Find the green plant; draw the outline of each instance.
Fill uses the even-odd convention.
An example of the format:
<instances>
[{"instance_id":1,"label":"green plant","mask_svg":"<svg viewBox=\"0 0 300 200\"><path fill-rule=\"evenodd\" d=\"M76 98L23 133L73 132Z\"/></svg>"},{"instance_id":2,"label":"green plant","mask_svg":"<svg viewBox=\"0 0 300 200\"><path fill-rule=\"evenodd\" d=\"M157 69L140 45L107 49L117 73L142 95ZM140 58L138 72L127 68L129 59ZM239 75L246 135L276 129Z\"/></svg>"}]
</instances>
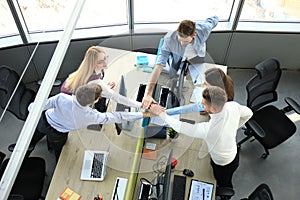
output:
<instances>
[{"instance_id":1,"label":"green plant","mask_svg":"<svg viewBox=\"0 0 300 200\"><path fill-rule=\"evenodd\" d=\"M170 138L173 139L178 137L178 132L176 131L172 128L168 128L167 131Z\"/></svg>"}]
</instances>

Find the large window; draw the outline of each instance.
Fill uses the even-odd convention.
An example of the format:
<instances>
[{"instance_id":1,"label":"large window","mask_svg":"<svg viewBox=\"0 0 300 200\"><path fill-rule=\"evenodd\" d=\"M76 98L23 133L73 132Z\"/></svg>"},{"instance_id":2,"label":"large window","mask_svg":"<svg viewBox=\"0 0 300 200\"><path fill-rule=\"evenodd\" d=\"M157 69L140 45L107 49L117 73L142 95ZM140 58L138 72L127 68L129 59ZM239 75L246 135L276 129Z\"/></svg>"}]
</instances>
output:
<instances>
[{"instance_id":1,"label":"large window","mask_svg":"<svg viewBox=\"0 0 300 200\"><path fill-rule=\"evenodd\" d=\"M218 15L220 19L224 21L228 21L233 7L234 0L179 0L150 0L135 0L134 3L134 15L135 23L155 23L178 22L185 19L196 20L201 20L205 19L214 15Z\"/></svg>"},{"instance_id":2,"label":"large window","mask_svg":"<svg viewBox=\"0 0 300 200\"><path fill-rule=\"evenodd\" d=\"M18 0L19 7L23 16L28 29L29 33L44 31L51 31L62 30L65 26L74 6L75 1L73 0ZM79 18L76 28L87 28L111 25L127 24L127 7L126 0L112 0L108 1L94 0L86 0L82 11Z\"/></svg>"},{"instance_id":3,"label":"large window","mask_svg":"<svg viewBox=\"0 0 300 200\"><path fill-rule=\"evenodd\" d=\"M0 38L6 36L18 35L19 33L17 28L10 10L8 5L6 1L0 1Z\"/></svg>"},{"instance_id":4,"label":"large window","mask_svg":"<svg viewBox=\"0 0 300 200\"><path fill-rule=\"evenodd\" d=\"M218 25L214 30L232 30L234 22L237 13L241 13L237 26L237 30L264 31L300 31L300 0L245 0L243 6L239 7L241 0L133 0L86 0L74 31L73 38L83 38L115 35L120 34L126 34L132 31L135 33L144 32L164 32L176 29L179 22L184 19L188 19L196 21L205 19L214 15L218 15L220 21ZM30 42L58 40L60 37L75 4L77 0L9 0L15 8L16 14L14 17L19 18L20 24L25 34L22 38ZM0 46L6 46L7 40L16 45L22 42L19 32L6 0L0 1L0 36L1 42ZM132 11L129 7L129 3L132 3ZM129 30L133 22L133 30ZM238 8L243 9L239 12Z\"/></svg>"},{"instance_id":5,"label":"large window","mask_svg":"<svg viewBox=\"0 0 300 200\"><path fill-rule=\"evenodd\" d=\"M22 15L25 21L27 30L29 33L49 31L58 30L62 30L66 24L72 10L75 1L69 0L60 1L54 0L55 1L45 0L18 0L18 5Z\"/></svg>"},{"instance_id":6,"label":"large window","mask_svg":"<svg viewBox=\"0 0 300 200\"><path fill-rule=\"evenodd\" d=\"M125 0L111 0L107 1L99 0L86 0L84 7L82 11L79 19L77 23L76 28L97 27L101 26L116 25L121 25L128 24L127 13L127 1Z\"/></svg>"},{"instance_id":7,"label":"large window","mask_svg":"<svg viewBox=\"0 0 300 200\"><path fill-rule=\"evenodd\" d=\"M280 31L289 32L300 32L300 0L245 0L244 6L243 6L239 23L238 22L237 30L263 31L282 32Z\"/></svg>"},{"instance_id":8,"label":"large window","mask_svg":"<svg viewBox=\"0 0 300 200\"><path fill-rule=\"evenodd\" d=\"M300 21L300 0L246 0L242 11L241 20L244 21L257 21L278 22L293 22Z\"/></svg>"}]
</instances>

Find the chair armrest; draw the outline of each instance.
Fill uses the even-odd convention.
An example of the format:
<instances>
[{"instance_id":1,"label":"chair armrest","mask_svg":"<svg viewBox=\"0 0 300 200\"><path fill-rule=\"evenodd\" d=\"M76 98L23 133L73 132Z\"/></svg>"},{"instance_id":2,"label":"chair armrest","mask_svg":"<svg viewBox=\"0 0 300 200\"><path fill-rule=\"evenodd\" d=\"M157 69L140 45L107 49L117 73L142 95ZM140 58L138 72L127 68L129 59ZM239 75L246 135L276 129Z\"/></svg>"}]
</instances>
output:
<instances>
[{"instance_id":1,"label":"chair armrest","mask_svg":"<svg viewBox=\"0 0 300 200\"><path fill-rule=\"evenodd\" d=\"M6 94L8 93L8 89L4 84L0 83L0 90L4 91L5 95Z\"/></svg>"},{"instance_id":2,"label":"chair armrest","mask_svg":"<svg viewBox=\"0 0 300 200\"><path fill-rule=\"evenodd\" d=\"M260 125L254 120L252 119L250 119L247 123L251 128L259 137L264 138L266 135L265 131L264 131Z\"/></svg>"},{"instance_id":3,"label":"chair armrest","mask_svg":"<svg viewBox=\"0 0 300 200\"><path fill-rule=\"evenodd\" d=\"M285 101L289 106L290 107L297 113L300 114L300 105L293 99L289 97L287 97L286 96Z\"/></svg>"}]
</instances>

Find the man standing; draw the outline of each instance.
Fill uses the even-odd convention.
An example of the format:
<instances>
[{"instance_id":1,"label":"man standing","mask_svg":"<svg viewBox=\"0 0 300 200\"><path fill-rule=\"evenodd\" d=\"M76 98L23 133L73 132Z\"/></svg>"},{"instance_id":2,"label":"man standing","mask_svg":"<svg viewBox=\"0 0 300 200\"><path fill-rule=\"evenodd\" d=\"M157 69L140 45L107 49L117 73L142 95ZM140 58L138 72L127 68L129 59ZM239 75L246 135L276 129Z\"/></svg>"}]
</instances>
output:
<instances>
[{"instance_id":1,"label":"man standing","mask_svg":"<svg viewBox=\"0 0 300 200\"><path fill-rule=\"evenodd\" d=\"M181 21L176 31L170 32L165 35L163 40L163 44L158 55L157 62L155 67L153 71L146 91L143 99L142 106L144 109L148 109L152 103L156 103L152 97L152 93L155 85L158 79L163 68L169 63L170 67L169 71L170 79L174 78L176 74L180 67L180 64L183 59L191 59L197 57L204 61L206 50L206 42L212 30L218 23L218 19L217 15L207 19L203 22L194 22L189 20L185 20Z\"/></svg>"},{"instance_id":2,"label":"man standing","mask_svg":"<svg viewBox=\"0 0 300 200\"><path fill-rule=\"evenodd\" d=\"M57 161L61 152L61 151L68 138L68 132L85 128L91 124L97 124L120 123L123 121L132 121L148 117L152 117L149 112L99 112L91 107L98 102L101 97L102 90L101 86L95 83L80 86L76 91L75 95L60 93L51 97L46 101L43 112L40 119L33 137L30 144L34 146L45 136L47 136L48 145L54 150ZM30 113L33 103L31 103L28 108Z\"/></svg>"},{"instance_id":3,"label":"man standing","mask_svg":"<svg viewBox=\"0 0 300 200\"><path fill-rule=\"evenodd\" d=\"M240 127L250 119L253 113L248 107L241 105L233 101L227 102L227 96L224 90L216 86L210 86L203 91L202 95L203 97L202 104L210 116L210 121L194 124L185 123L167 115L165 109L152 103L150 111L153 115L158 115L175 130L180 133L193 137L202 138L206 143L208 152L211 157L211 163L218 187L228 187L233 188L232 181L232 175L239 165L239 156L236 143L236 139L237 129Z\"/></svg>"}]
</instances>

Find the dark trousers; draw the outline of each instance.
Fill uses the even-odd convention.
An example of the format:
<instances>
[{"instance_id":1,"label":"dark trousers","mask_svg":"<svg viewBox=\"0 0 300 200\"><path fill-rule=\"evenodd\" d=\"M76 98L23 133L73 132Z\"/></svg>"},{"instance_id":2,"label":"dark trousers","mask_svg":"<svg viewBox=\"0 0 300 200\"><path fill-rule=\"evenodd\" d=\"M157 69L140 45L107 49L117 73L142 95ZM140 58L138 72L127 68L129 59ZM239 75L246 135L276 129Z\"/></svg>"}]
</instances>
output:
<instances>
[{"instance_id":1,"label":"dark trousers","mask_svg":"<svg viewBox=\"0 0 300 200\"><path fill-rule=\"evenodd\" d=\"M48 123L45 114L45 110L42 114L34 134L30 144L35 146L45 135L47 138L47 140L48 148L53 149L55 153L56 158L56 162L58 159L60 154L63 147L66 142L68 137L68 133L64 133L60 132L55 129Z\"/></svg>"},{"instance_id":2,"label":"dark trousers","mask_svg":"<svg viewBox=\"0 0 300 200\"><path fill-rule=\"evenodd\" d=\"M104 113L102 112L106 112L107 108L106 102L106 98L102 97L95 105L95 109L98 111Z\"/></svg>"},{"instance_id":3,"label":"dark trousers","mask_svg":"<svg viewBox=\"0 0 300 200\"><path fill-rule=\"evenodd\" d=\"M220 187L228 187L233 188L232 181L232 177L234 172L235 172L239 165L239 152L237 152L236 156L232 162L228 164L223 166L215 164L212 159L211 161L211 165L213 169L214 176L217 182L217 186Z\"/></svg>"}]
</instances>

